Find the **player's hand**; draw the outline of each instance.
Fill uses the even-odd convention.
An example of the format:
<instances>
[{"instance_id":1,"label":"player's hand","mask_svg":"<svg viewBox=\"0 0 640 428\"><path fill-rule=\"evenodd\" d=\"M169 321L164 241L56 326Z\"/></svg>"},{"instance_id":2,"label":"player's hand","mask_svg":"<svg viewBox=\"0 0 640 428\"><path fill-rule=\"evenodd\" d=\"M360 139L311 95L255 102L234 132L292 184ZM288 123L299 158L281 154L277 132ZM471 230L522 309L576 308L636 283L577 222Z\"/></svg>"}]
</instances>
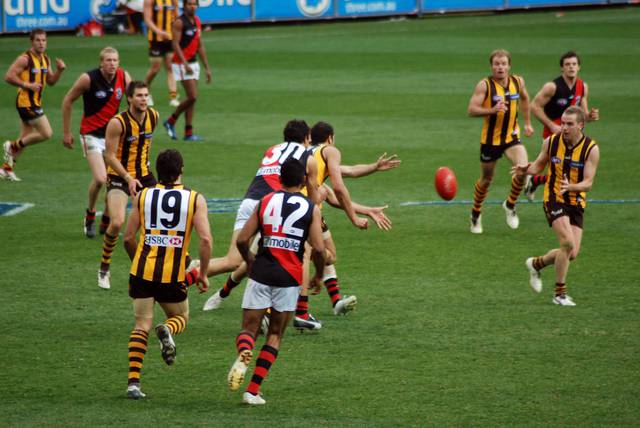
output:
<instances>
[{"instance_id":1,"label":"player's hand","mask_svg":"<svg viewBox=\"0 0 640 428\"><path fill-rule=\"evenodd\" d=\"M397 159L397 155L392 155L388 157L385 151L378 159L376 163L376 171L384 171L389 170L395 168L399 166L402 160Z\"/></svg>"},{"instance_id":2,"label":"player's hand","mask_svg":"<svg viewBox=\"0 0 640 428\"><path fill-rule=\"evenodd\" d=\"M493 114L501 112L506 112L507 110L507 108L504 102L505 101L501 99L501 100L497 102L495 106L491 109L493 113Z\"/></svg>"},{"instance_id":3,"label":"player's hand","mask_svg":"<svg viewBox=\"0 0 640 428\"><path fill-rule=\"evenodd\" d=\"M321 202L326 200L329 193L329 192L325 184L324 184L318 188L317 191Z\"/></svg>"},{"instance_id":4,"label":"player's hand","mask_svg":"<svg viewBox=\"0 0 640 428\"><path fill-rule=\"evenodd\" d=\"M391 220L385 215L384 210L389 207L386 205L378 207L373 207L366 213L376 224L379 229L386 230L391 230L392 226Z\"/></svg>"},{"instance_id":5,"label":"player's hand","mask_svg":"<svg viewBox=\"0 0 640 428\"><path fill-rule=\"evenodd\" d=\"M196 285L198 289L201 294L206 292L208 290L209 286L209 282L205 272L199 272L198 279L197 277Z\"/></svg>"},{"instance_id":6,"label":"player's hand","mask_svg":"<svg viewBox=\"0 0 640 428\"><path fill-rule=\"evenodd\" d=\"M589 121L595 121L599 120L599 109L595 108L591 108L589 112L588 117Z\"/></svg>"},{"instance_id":7,"label":"player's hand","mask_svg":"<svg viewBox=\"0 0 640 428\"><path fill-rule=\"evenodd\" d=\"M528 163L524 165L515 165L511 167L511 175L514 176L523 176L527 175L527 172L531 164L532 163Z\"/></svg>"},{"instance_id":8,"label":"player's hand","mask_svg":"<svg viewBox=\"0 0 640 428\"><path fill-rule=\"evenodd\" d=\"M549 128L552 134L558 134L562 132L562 128L560 125L553 123Z\"/></svg>"},{"instance_id":9,"label":"player's hand","mask_svg":"<svg viewBox=\"0 0 640 428\"><path fill-rule=\"evenodd\" d=\"M353 221L353 223L357 228L365 230L368 228L368 219L360 217L356 217Z\"/></svg>"},{"instance_id":10,"label":"player's hand","mask_svg":"<svg viewBox=\"0 0 640 428\"><path fill-rule=\"evenodd\" d=\"M171 36L169 32L162 30L161 30L156 33L165 41L167 41L171 39Z\"/></svg>"},{"instance_id":11,"label":"player's hand","mask_svg":"<svg viewBox=\"0 0 640 428\"><path fill-rule=\"evenodd\" d=\"M64 146L65 147L69 149L73 149L74 141L73 134L71 133L64 133L62 142Z\"/></svg>"},{"instance_id":12,"label":"player's hand","mask_svg":"<svg viewBox=\"0 0 640 428\"><path fill-rule=\"evenodd\" d=\"M42 89L42 85L38 83L34 82L33 83L29 82L30 83L24 83L24 88L30 90L34 92L38 92Z\"/></svg>"},{"instance_id":13,"label":"player's hand","mask_svg":"<svg viewBox=\"0 0 640 428\"><path fill-rule=\"evenodd\" d=\"M530 137L534 134L534 130L530 123L529 125L525 125L524 130L524 134L526 137Z\"/></svg>"},{"instance_id":14,"label":"player's hand","mask_svg":"<svg viewBox=\"0 0 640 428\"><path fill-rule=\"evenodd\" d=\"M64 61L62 59L58 58L56 58L56 68L58 72L61 72L65 70L66 69L66 65Z\"/></svg>"},{"instance_id":15,"label":"player's hand","mask_svg":"<svg viewBox=\"0 0 640 428\"><path fill-rule=\"evenodd\" d=\"M206 69L205 73L206 75L206 83L209 84L211 83L212 79L212 74L210 69Z\"/></svg>"},{"instance_id":16,"label":"player's hand","mask_svg":"<svg viewBox=\"0 0 640 428\"><path fill-rule=\"evenodd\" d=\"M193 75L193 70L189 64L185 62L184 67L185 74L191 75L192 73Z\"/></svg>"},{"instance_id":17,"label":"player's hand","mask_svg":"<svg viewBox=\"0 0 640 428\"><path fill-rule=\"evenodd\" d=\"M571 190L569 189L570 185L569 181L566 175L563 175L562 179L560 181L560 193L563 194Z\"/></svg>"},{"instance_id":18,"label":"player's hand","mask_svg":"<svg viewBox=\"0 0 640 428\"><path fill-rule=\"evenodd\" d=\"M320 276L314 276L311 281L310 288L310 293L313 295L318 295L322 291L323 285L322 275Z\"/></svg>"},{"instance_id":19,"label":"player's hand","mask_svg":"<svg viewBox=\"0 0 640 428\"><path fill-rule=\"evenodd\" d=\"M132 198L135 198L138 192L138 189L142 189L143 187L139 180L135 179L132 179L128 184L129 191Z\"/></svg>"}]
</instances>

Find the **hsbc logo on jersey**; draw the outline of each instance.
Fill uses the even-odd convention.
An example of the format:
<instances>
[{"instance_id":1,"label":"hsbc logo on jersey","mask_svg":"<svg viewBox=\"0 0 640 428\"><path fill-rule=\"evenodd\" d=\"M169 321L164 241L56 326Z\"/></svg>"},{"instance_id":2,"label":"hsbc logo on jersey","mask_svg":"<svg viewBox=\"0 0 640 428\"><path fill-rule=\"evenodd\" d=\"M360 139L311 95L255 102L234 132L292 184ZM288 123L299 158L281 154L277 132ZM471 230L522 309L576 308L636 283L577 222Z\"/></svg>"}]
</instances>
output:
<instances>
[{"instance_id":1,"label":"hsbc logo on jersey","mask_svg":"<svg viewBox=\"0 0 640 428\"><path fill-rule=\"evenodd\" d=\"M159 247L163 247L182 248L183 246L184 238L180 236L156 235L146 235L144 241L145 245Z\"/></svg>"},{"instance_id":2,"label":"hsbc logo on jersey","mask_svg":"<svg viewBox=\"0 0 640 428\"><path fill-rule=\"evenodd\" d=\"M298 252L301 244L299 240L290 238L273 236L263 236L263 247L268 248L281 249L294 252Z\"/></svg>"}]
</instances>

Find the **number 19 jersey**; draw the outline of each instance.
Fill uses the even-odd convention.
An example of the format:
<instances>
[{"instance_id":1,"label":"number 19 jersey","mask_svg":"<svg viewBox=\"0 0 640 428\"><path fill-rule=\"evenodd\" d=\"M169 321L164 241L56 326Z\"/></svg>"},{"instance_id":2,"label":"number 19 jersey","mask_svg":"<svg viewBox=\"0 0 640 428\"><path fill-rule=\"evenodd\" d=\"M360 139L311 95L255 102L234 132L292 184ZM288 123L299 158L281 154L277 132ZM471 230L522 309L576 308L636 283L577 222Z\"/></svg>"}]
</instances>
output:
<instances>
[{"instance_id":1,"label":"number 19 jersey","mask_svg":"<svg viewBox=\"0 0 640 428\"><path fill-rule=\"evenodd\" d=\"M143 189L138 200L138 207L140 214L140 226L141 230L137 249L132 264L130 274L142 279L159 283L170 283L183 282L185 278L185 262L190 240L196 206L197 192L185 188L181 185L167 186L158 184L154 187Z\"/></svg>"},{"instance_id":2,"label":"number 19 jersey","mask_svg":"<svg viewBox=\"0 0 640 428\"><path fill-rule=\"evenodd\" d=\"M266 151L262 160L259 168L245 195L245 199L259 200L271 192L276 191L281 189L280 176L280 170L281 166L287 159L292 158L297 159L306 167L307 160L309 155L305 146L299 143L293 142L285 142L271 147Z\"/></svg>"},{"instance_id":3,"label":"number 19 jersey","mask_svg":"<svg viewBox=\"0 0 640 428\"><path fill-rule=\"evenodd\" d=\"M258 251L252 269L250 278L260 283L275 287L289 287L298 286L302 284L304 245L308 237L313 215L314 204L300 193L290 193L282 191L277 191L266 196L258 203L258 212L261 237L259 241Z\"/></svg>"}]
</instances>

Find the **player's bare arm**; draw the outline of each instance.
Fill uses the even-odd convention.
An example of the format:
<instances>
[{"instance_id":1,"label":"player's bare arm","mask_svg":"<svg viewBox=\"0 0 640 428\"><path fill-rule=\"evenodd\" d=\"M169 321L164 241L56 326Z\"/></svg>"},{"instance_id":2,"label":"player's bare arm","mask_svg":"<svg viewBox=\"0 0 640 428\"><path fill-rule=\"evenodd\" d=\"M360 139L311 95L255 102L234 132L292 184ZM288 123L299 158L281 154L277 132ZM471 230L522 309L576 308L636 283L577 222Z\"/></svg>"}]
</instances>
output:
<instances>
[{"instance_id":1,"label":"player's bare arm","mask_svg":"<svg viewBox=\"0 0 640 428\"><path fill-rule=\"evenodd\" d=\"M536 95L531 105L531 109L535 117L554 134L561 132L561 127L549 118L544 111L544 108L550 101L555 94L556 90L556 86L554 82L546 82Z\"/></svg>"},{"instance_id":2,"label":"player's bare arm","mask_svg":"<svg viewBox=\"0 0 640 428\"><path fill-rule=\"evenodd\" d=\"M59 79L66 68L66 65L62 59L56 57L55 62L55 72L47 73L46 80L47 84L53 86L56 84Z\"/></svg>"},{"instance_id":3,"label":"player's bare arm","mask_svg":"<svg viewBox=\"0 0 640 428\"><path fill-rule=\"evenodd\" d=\"M206 54L204 43L203 44L201 39L198 48L198 55L200 59L203 63L205 67L206 81L207 84L211 83L212 77L212 75L208 60Z\"/></svg>"},{"instance_id":4,"label":"player's bare arm","mask_svg":"<svg viewBox=\"0 0 640 428\"><path fill-rule=\"evenodd\" d=\"M117 158L116 155L121 135L124 131L120 122L114 118L109 121L106 130L105 143L106 147L104 156L106 164L112 168L115 172L127 182L131 196L135 197L137 193L137 188L142 186L140 182L132 177Z\"/></svg>"},{"instance_id":5,"label":"player's bare arm","mask_svg":"<svg viewBox=\"0 0 640 428\"><path fill-rule=\"evenodd\" d=\"M329 146L324 149L323 153L326 158L328 173L336 196L340 203L340 205L345 212L350 221L357 227L361 229L366 229L368 225L368 220L358 216L353 207L349 192L343 181L340 169L341 155L339 151L334 146Z\"/></svg>"},{"instance_id":6,"label":"player's bare arm","mask_svg":"<svg viewBox=\"0 0 640 428\"><path fill-rule=\"evenodd\" d=\"M588 102L588 98L589 90L588 85L584 82L584 94L580 102L580 105L584 112L586 117L587 121L595 121L599 120L599 108L591 108L589 111Z\"/></svg>"},{"instance_id":7,"label":"player's bare arm","mask_svg":"<svg viewBox=\"0 0 640 428\"><path fill-rule=\"evenodd\" d=\"M520 76L515 77L519 80L520 84L520 109L523 115L525 125L524 128L524 135L528 137L532 136L534 132L531 122L531 117L530 98L527 90L525 84L524 78Z\"/></svg>"},{"instance_id":8,"label":"player's bare arm","mask_svg":"<svg viewBox=\"0 0 640 428\"><path fill-rule=\"evenodd\" d=\"M152 11L153 5L153 0L144 0L143 9L143 16L146 27L159 35L158 36L163 39L168 40L170 36L168 32L164 31L157 26L153 21L152 17L153 15Z\"/></svg>"},{"instance_id":9,"label":"player's bare arm","mask_svg":"<svg viewBox=\"0 0 640 428\"><path fill-rule=\"evenodd\" d=\"M72 105L80 96L90 89L90 78L87 73L83 73L76 81L66 94L63 100L62 105L63 129L63 145L72 150L74 143L74 138L71 129Z\"/></svg>"},{"instance_id":10,"label":"player's bare arm","mask_svg":"<svg viewBox=\"0 0 640 428\"><path fill-rule=\"evenodd\" d=\"M324 199L324 195L320 192L319 188L319 184L317 180L317 163L314 157L310 156L307 160L305 185L309 199L315 204L320 204Z\"/></svg>"},{"instance_id":11,"label":"player's bare arm","mask_svg":"<svg viewBox=\"0 0 640 428\"><path fill-rule=\"evenodd\" d=\"M388 208L388 205L373 207L368 206L352 201L352 205L357 213L370 217L376 224L379 229L388 230L392 229L392 222L383 211ZM328 204L335 208L342 209L336 196L332 189L324 183L321 188L321 192L326 196L326 200Z\"/></svg>"},{"instance_id":12,"label":"player's bare arm","mask_svg":"<svg viewBox=\"0 0 640 428\"><path fill-rule=\"evenodd\" d=\"M139 199L139 194L133 201L132 205L132 209L127 222L123 238L125 249L130 259L133 260L136 252L137 246L137 242L136 238L137 232L140 226Z\"/></svg>"},{"instance_id":13,"label":"player's bare arm","mask_svg":"<svg viewBox=\"0 0 640 428\"><path fill-rule=\"evenodd\" d=\"M125 76L125 91L129 84L131 83L132 79L130 75L127 71L124 72Z\"/></svg>"},{"instance_id":14,"label":"player's bare arm","mask_svg":"<svg viewBox=\"0 0 640 428\"><path fill-rule=\"evenodd\" d=\"M5 81L9 84L21 88L30 90L36 92L42 88L41 84L34 82L25 82L21 79L20 74L28 68L29 60L27 55L23 54L18 57L12 64L7 71L5 75Z\"/></svg>"},{"instance_id":15,"label":"player's bare arm","mask_svg":"<svg viewBox=\"0 0 640 428\"><path fill-rule=\"evenodd\" d=\"M180 45L181 38L182 36L183 24L182 20L175 20L172 25L172 33L173 37L172 40L172 44L174 52L184 66L187 73L192 73L192 71L185 59L184 54Z\"/></svg>"},{"instance_id":16,"label":"player's bare arm","mask_svg":"<svg viewBox=\"0 0 640 428\"><path fill-rule=\"evenodd\" d=\"M563 194L568 191L577 192L589 192L592 188L600 158L598 145L596 145L591 150L585 163L583 174L583 180L577 183L569 183L566 176L562 178L560 186L560 192Z\"/></svg>"},{"instance_id":17,"label":"player's bare arm","mask_svg":"<svg viewBox=\"0 0 640 428\"><path fill-rule=\"evenodd\" d=\"M311 255L311 261L313 262L315 269L315 274L311 281L312 288L315 290L320 290L323 284L322 278L327 255L326 253L324 241L322 236L321 215L319 207L315 206L313 211L312 220L309 231L308 242L312 250Z\"/></svg>"},{"instance_id":18,"label":"player's bare arm","mask_svg":"<svg viewBox=\"0 0 640 428\"><path fill-rule=\"evenodd\" d=\"M250 247L252 238L259 230L259 216L258 212L260 205L259 203L239 233L236 241L236 245L244 261L247 265L247 273L250 273L255 256L250 251Z\"/></svg>"},{"instance_id":19,"label":"player's bare arm","mask_svg":"<svg viewBox=\"0 0 640 428\"><path fill-rule=\"evenodd\" d=\"M401 161L395 154L390 156L389 157L385 151L377 160L378 161L369 164L347 165L340 165L340 170L343 177L352 178L358 178L380 171L387 171L396 168L401 165Z\"/></svg>"},{"instance_id":20,"label":"player's bare arm","mask_svg":"<svg viewBox=\"0 0 640 428\"><path fill-rule=\"evenodd\" d=\"M511 168L512 175L527 175L525 174L533 175L541 173L547 165L549 160L548 152L548 148L550 143L550 137L546 138L541 146L541 150L535 161L531 163L525 164L516 165Z\"/></svg>"},{"instance_id":21,"label":"player's bare arm","mask_svg":"<svg viewBox=\"0 0 640 428\"><path fill-rule=\"evenodd\" d=\"M468 115L471 117L480 117L487 116L506 111L506 107L503 100L498 101L495 106L488 108L482 106L488 90L486 81L482 80L476 85L468 106Z\"/></svg>"},{"instance_id":22,"label":"player's bare arm","mask_svg":"<svg viewBox=\"0 0 640 428\"><path fill-rule=\"evenodd\" d=\"M209 285L207 275L208 267L213 245L213 239L210 230L210 226L208 218L208 210L205 198L199 193L196 202L196 207L193 219L193 225L200 239L199 248L200 268L196 285L201 293L207 292Z\"/></svg>"}]
</instances>

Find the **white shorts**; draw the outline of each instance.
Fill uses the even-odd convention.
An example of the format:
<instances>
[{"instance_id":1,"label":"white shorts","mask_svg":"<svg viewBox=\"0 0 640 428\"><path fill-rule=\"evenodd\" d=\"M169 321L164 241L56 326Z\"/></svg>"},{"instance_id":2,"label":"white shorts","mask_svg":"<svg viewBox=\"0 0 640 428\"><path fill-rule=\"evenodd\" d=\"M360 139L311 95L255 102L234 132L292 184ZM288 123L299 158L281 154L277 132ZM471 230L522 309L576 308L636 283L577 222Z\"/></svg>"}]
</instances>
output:
<instances>
[{"instance_id":1,"label":"white shorts","mask_svg":"<svg viewBox=\"0 0 640 428\"><path fill-rule=\"evenodd\" d=\"M88 153L93 153L104 154L106 147L105 142L105 138L101 138L90 135L80 135L80 137L82 144L84 156L86 157Z\"/></svg>"},{"instance_id":2,"label":"white shorts","mask_svg":"<svg viewBox=\"0 0 640 428\"><path fill-rule=\"evenodd\" d=\"M242 304L242 309L263 309L272 308L279 312L291 312L295 311L300 290L299 286L289 287L275 287L263 284L249 279L245 288Z\"/></svg>"},{"instance_id":3,"label":"white shorts","mask_svg":"<svg viewBox=\"0 0 640 428\"><path fill-rule=\"evenodd\" d=\"M172 63L172 70L175 81L192 80L199 80L200 70L200 66L198 62L189 63L190 68L192 69L192 73L188 74L185 70L185 64L180 64Z\"/></svg>"},{"instance_id":4,"label":"white shorts","mask_svg":"<svg viewBox=\"0 0 640 428\"><path fill-rule=\"evenodd\" d=\"M249 199L244 199L241 203L238 209L234 226L234 231L242 229L252 214L259 202L259 200Z\"/></svg>"}]
</instances>

